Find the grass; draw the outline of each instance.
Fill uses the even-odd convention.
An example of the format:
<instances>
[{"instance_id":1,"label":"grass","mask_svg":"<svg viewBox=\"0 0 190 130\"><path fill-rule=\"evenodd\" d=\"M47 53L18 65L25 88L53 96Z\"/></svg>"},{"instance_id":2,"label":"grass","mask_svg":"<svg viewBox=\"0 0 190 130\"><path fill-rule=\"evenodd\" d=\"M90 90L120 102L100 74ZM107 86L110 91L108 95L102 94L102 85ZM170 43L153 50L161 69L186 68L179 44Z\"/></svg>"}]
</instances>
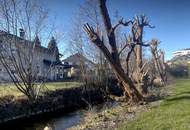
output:
<instances>
[{"instance_id":1,"label":"grass","mask_svg":"<svg viewBox=\"0 0 190 130\"><path fill-rule=\"evenodd\" d=\"M81 85L81 83L77 82L48 82L50 83L45 83L44 91L53 91L59 89L63 89L67 88L76 87ZM15 87L13 83L8 83L4 84L0 84L0 97L6 96L8 95L12 95L17 97L19 96L23 96L23 94Z\"/></svg>"},{"instance_id":2,"label":"grass","mask_svg":"<svg viewBox=\"0 0 190 130\"><path fill-rule=\"evenodd\" d=\"M165 99L157 106L153 107L150 111L142 113L141 113L133 120L124 124L125 125L121 126L120 130L190 130L190 80L186 79L178 79L176 82L175 86L171 87L172 91L171 96L170 96Z\"/></svg>"}]
</instances>

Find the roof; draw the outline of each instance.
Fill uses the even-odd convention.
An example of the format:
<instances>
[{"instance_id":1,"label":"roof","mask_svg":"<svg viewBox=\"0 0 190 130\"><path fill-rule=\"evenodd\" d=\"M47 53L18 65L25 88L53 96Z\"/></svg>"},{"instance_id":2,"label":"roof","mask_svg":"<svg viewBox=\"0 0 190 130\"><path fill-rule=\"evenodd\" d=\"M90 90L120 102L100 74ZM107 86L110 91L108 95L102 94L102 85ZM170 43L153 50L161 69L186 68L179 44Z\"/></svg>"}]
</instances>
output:
<instances>
[{"instance_id":1,"label":"roof","mask_svg":"<svg viewBox=\"0 0 190 130\"><path fill-rule=\"evenodd\" d=\"M93 65L95 65L92 61L88 59L84 56L78 53L76 53L72 55L63 60L63 62L66 62L71 63L72 62L73 64L77 63L75 64L83 62Z\"/></svg>"},{"instance_id":2,"label":"roof","mask_svg":"<svg viewBox=\"0 0 190 130\"><path fill-rule=\"evenodd\" d=\"M65 69L72 68L72 67L79 68L77 67L79 66L75 65L64 64L58 61L53 61L53 62L49 60L45 59L43 59L43 62L48 65L57 66L61 66Z\"/></svg>"},{"instance_id":3,"label":"roof","mask_svg":"<svg viewBox=\"0 0 190 130\"><path fill-rule=\"evenodd\" d=\"M190 51L190 48L184 48L186 49L182 49L172 52L173 53L178 53L186 51Z\"/></svg>"},{"instance_id":4,"label":"roof","mask_svg":"<svg viewBox=\"0 0 190 130\"><path fill-rule=\"evenodd\" d=\"M0 30L0 36L9 36L9 38L16 38L21 41L24 40L25 43L32 43L32 41L25 39L22 38L16 35L6 32L2 30ZM49 49L43 46L39 45L35 47L37 48L35 49L39 49L41 51L47 52L48 54L52 54L50 53L49 53ZM22 43L24 42L20 42L20 44Z\"/></svg>"}]
</instances>

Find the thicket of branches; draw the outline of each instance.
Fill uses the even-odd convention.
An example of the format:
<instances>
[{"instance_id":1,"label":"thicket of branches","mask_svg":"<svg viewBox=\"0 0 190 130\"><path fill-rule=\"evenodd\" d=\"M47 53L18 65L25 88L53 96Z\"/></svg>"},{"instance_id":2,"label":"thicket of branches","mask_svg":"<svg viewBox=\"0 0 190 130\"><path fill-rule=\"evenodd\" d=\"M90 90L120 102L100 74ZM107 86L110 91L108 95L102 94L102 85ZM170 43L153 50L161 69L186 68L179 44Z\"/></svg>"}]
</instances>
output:
<instances>
[{"instance_id":1,"label":"thicket of branches","mask_svg":"<svg viewBox=\"0 0 190 130\"><path fill-rule=\"evenodd\" d=\"M105 35L99 32L97 24L94 30L93 26L88 23L84 24L84 29L92 43L103 53L106 59L109 63L124 93L124 98L127 98L133 101L138 101L143 100L143 98L147 93L147 87L153 84L155 80L160 79L159 82L165 82L166 78L164 58L164 54L162 51L158 51L157 47L158 45L158 41L153 39L150 43L145 43L143 39L143 35L145 27L154 28L154 26L151 26L148 18L144 15L136 16L132 19L126 22L122 17L117 24L113 25L106 5L106 0L98 0L97 5L99 8L99 14L102 18L104 29ZM116 39L122 36L116 35L116 31L120 26L130 27L130 33L126 37L123 46L119 49L119 43ZM152 61L148 61L143 59L143 47L149 47L153 56ZM153 63L154 69L153 67L154 73L149 70L150 63ZM125 54L121 55L124 50L128 50ZM133 66L129 67L131 62L134 62Z\"/></svg>"}]
</instances>

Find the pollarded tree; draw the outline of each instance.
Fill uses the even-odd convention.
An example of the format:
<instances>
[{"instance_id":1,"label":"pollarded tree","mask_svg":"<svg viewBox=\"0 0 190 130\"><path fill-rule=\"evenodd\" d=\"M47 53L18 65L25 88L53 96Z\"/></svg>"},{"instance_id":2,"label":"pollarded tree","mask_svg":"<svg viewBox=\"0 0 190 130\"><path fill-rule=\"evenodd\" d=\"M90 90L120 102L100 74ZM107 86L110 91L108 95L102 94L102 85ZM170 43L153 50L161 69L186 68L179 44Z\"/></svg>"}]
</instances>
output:
<instances>
[{"instance_id":1,"label":"pollarded tree","mask_svg":"<svg viewBox=\"0 0 190 130\"><path fill-rule=\"evenodd\" d=\"M164 52L160 49L161 50L158 50L158 46L160 42L156 39L152 39L151 43L150 41L151 46L150 46L153 59L154 66L157 73L157 75L156 75L157 77L154 77L158 79L158 78L162 81L161 82L165 83L167 81L166 72L166 68L164 56Z\"/></svg>"},{"instance_id":2,"label":"pollarded tree","mask_svg":"<svg viewBox=\"0 0 190 130\"><path fill-rule=\"evenodd\" d=\"M131 28L131 37L128 42L132 44L132 48L130 52L133 52L135 56L135 68L133 72L132 73L132 78L139 90L142 94L147 94L148 70L146 66L147 66L147 62L143 62L143 47L148 47L151 45L149 44L144 44L143 37L144 29L145 27L154 28L154 26L150 26L148 18L144 15L139 15L141 16L135 16L134 20L130 22L132 23ZM128 61L129 59L127 59L127 63L128 65ZM128 58L131 56L129 54Z\"/></svg>"},{"instance_id":3,"label":"pollarded tree","mask_svg":"<svg viewBox=\"0 0 190 130\"><path fill-rule=\"evenodd\" d=\"M84 25L84 29L88 35L92 43L93 43L99 48L106 58L110 64L118 80L120 85L122 88L124 92L124 97L127 97L134 101L138 101L143 99L144 89L145 86L147 81L143 79L148 76L147 75L147 69L145 72L144 69L145 63L143 63L142 58L142 46L148 47L151 44L144 44L143 39L143 35L144 27L147 26L152 28L153 27L149 25L149 20L143 14L139 17L136 16L134 19L126 22L124 22L122 18L115 26L112 25L108 11L106 5L106 0L99 0L98 2L99 4L100 14L102 18L104 24L106 35L106 39L103 35L99 36L101 35L96 31L88 23ZM127 26L131 26L131 33L127 39L126 37L126 45L122 46L124 47L120 49L117 48L118 44L116 40L116 30L120 25ZM139 75L135 76L133 76L133 71L132 73L130 72L129 63L132 53L135 55L136 68L135 69ZM126 59L127 69L123 68L120 58L121 58L120 53L127 48L128 48L128 53ZM145 83L139 87L142 87L143 92L140 91L136 88L143 82ZM140 80L139 82L137 81Z\"/></svg>"},{"instance_id":4,"label":"pollarded tree","mask_svg":"<svg viewBox=\"0 0 190 130\"><path fill-rule=\"evenodd\" d=\"M125 23L121 20L116 26L112 26L110 18L106 5L106 0L99 0L99 5L100 11L104 24L107 35L108 42L111 49L109 50L105 45L103 37L99 36L97 32L94 31L93 27L91 27L88 23L84 25L84 29L87 33L88 34L91 41L92 42L100 49L110 64L113 70L117 77L120 84L124 91L124 96L126 96L130 98L131 100L138 101L142 99L143 97L136 88L136 87L133 82L129 76L125 74L124 69L122 68L120 60L116 41L115 32L114 32L117 27L122 24L126 26L129 25L130 22L125 22Z\"/></svg>"}]
</instances>

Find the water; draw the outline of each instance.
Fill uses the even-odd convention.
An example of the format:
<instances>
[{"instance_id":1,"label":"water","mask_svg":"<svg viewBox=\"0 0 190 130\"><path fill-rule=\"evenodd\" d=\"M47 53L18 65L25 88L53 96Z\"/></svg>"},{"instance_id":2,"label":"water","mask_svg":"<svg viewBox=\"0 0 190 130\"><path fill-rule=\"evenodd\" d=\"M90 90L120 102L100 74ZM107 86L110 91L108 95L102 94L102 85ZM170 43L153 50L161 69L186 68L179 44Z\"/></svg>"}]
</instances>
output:
<instances>
[{"instance_id":1,"label":"water","mask_svg":"<svg viewBox=\"0 0 190 130\"><path fill-rule=\"evenodd\" d=\"M56 130L63 130L72 126L73 126L77 125L80 121L82 115L81 115L78 113L74 113L70 114L65 117L63 117L59 119L55 119L53 125Z\"/></svg>"},{"instance_id":2,"label":"water","mask_svg":"<svg viewBox=\"0 0 190 130\"><path fill-rule=\"evenodd\" d=\"M70 113L67 114L63 113L52 115L48 117L39 117L39 119L33 119L27 120L20 122L15 123L11 125L7 126L4 128L2 129L1 127L0 130L14 129L15 130L43 130L46 126L50 126L54 129L52 130L64 130L68 128L76 125L79 124L83 116L83 113L79 111Z\"/></svg>"},{"instance_id":3,"label":"water","mask_svg":"<svg viewBox=\"0 0 190 130\"><path fill-rule=\"evenodd\" d=\"M79 124L82 118L82 113L80 112L75 112L71 113L62 115L59 117L55 116L57 117L51 117L53 118L44 121L38 122L34 122L30 124L24 124L23 129L24 130L42 130L47 126L49 125L50 126L56 130L64 130L72 126L76 126L75 125Z\"/></svg>"},{"instance_id":4,"label":"water","mask_svg":"<svg viewBox=\"0 0 190 130\"><path fill-rule=\"evenodd\" d=\"M5 128L0 128L0 130L6 130L10 129L19 130L42 130L47 126L49 126L53 128L53 130L64 130L73 126L75 126L79 124L83 118L85 114L86 110L79 110L74 112L68 113L59 113L53 114L49 116L43 117L33 118L29 120L25 120L15 123L11 125L6 125ZM114 102L115 103L105 102L104 104L100 104L90 108L90 111L95 112L99 112L105 110L105 109L113 107L118 105L118 103Z\"/></svg>"}]
</instances>

